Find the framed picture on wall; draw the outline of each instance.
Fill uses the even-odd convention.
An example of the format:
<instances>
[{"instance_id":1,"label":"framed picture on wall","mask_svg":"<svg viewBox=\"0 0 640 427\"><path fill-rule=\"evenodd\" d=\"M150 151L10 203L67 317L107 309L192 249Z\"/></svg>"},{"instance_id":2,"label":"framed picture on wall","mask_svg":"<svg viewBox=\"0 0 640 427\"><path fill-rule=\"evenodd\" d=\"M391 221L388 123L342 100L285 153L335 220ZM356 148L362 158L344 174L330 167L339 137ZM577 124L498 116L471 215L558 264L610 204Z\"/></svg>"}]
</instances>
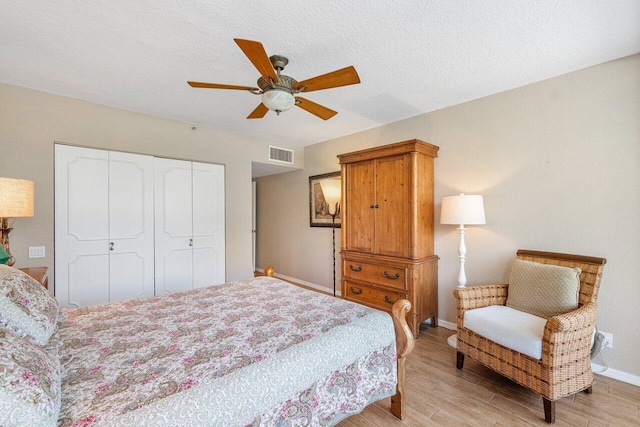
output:
<instances>
[{"instance_id":1,"label":"framed picture on wall","mask_svg":"<svg viewBox=\"0 0 640 427\"><path fill-rule=\"evenodd\" d=\"M310 216L310 227L332 227L332 215L329 213L334 211L333 205L331 208L323 191L321 183L326 180L334 181L333 184L339 188L341 181L341 174L340 171L319 175L309 177L309 194ZM337 202L337 212L335 220L335 227L341 228L341 221L340 202Z\"/></svg>"}]
</instances>

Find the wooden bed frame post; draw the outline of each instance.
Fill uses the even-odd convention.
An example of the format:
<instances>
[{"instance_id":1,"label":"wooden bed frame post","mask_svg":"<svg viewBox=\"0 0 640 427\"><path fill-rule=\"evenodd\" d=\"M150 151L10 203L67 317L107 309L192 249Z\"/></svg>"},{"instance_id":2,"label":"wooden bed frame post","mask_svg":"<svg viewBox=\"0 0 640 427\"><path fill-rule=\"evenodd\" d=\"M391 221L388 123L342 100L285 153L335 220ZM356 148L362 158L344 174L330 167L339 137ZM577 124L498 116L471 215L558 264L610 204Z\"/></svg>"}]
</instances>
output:
<instances>
[{"instance_id":1,"label":"wooden bed frame post","mask_svg":"<svg viewBox=\"0 0 640 427\"><path fill-rule=\"evenodd\" d=\"M406 316L411 308L411 304L407 299L402 299L395 302L392 308L392 315L396 338L397 366L397 388L396 393L391 399L391 404L390 411L396 417L402 420L405 416L405 401L404 397L405 387L405 367L406 357L413 351L415 343L414 336L407 323Z\"/></svg>"}]
</instances>

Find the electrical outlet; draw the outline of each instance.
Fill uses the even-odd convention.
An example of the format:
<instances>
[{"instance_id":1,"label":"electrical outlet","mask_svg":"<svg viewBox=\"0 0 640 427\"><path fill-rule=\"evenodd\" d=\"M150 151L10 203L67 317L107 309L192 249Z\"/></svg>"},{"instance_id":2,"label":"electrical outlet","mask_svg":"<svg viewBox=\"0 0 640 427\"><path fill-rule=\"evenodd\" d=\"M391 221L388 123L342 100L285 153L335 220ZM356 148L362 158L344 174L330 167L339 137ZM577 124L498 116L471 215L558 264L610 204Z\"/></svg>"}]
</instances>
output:
<instances>
[{"instance_id":1,"label":"electrical outlet","mask_svg":"<svg viewBox=\"0 0 640 427\"><path fill-rule=\"evenodd\" d=\"M599 331L604 337L604 341L605 347L610 348L614 347L613 346L613 334L611 333Z\"/></svg>"},{"instance_id":2,"label":"electrical outlet","mask_svg":"<svg viewBox=\"0 0 640 427\"><path fill-rule=\"evenodd\" d=\"M45 248L44 246L40 246L38 247L29 247L29 258L44 258L45 256Z\"/></svg>"}]
</instances>

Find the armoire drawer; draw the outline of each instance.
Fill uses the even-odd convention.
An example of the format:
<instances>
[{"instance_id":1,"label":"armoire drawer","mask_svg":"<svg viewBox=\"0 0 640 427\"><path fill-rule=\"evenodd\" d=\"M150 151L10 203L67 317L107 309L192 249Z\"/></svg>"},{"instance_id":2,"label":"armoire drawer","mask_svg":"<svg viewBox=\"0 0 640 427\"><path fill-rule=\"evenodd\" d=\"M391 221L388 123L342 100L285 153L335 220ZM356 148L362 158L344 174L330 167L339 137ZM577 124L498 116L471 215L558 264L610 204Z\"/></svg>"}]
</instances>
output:
<instances>
[{"instance_id":1,"label":"armoire drawer","mask_svg":"<svg viewBox=\"0 0 640 427\"><path fill-rule=\"evenodd\" d=\"M362 281L370 282L376 284L380 284L398 289L407 290L406 269L379 264L366 263L354 260L344 259L344 277Z\"/></svg>"},{"instance_id":2,"label":"armoire drawer","mask_svg":"<svg viewBox=\"0 0 640 427\"><path fill-rule=\"evenodd\" d=\"M353 282L346 281L346 299L379 308L386 311L390 311L395 301L399 299L403 299L407 298L406 294L368 286L361 285Z\"/></svg>"}]
</instances>

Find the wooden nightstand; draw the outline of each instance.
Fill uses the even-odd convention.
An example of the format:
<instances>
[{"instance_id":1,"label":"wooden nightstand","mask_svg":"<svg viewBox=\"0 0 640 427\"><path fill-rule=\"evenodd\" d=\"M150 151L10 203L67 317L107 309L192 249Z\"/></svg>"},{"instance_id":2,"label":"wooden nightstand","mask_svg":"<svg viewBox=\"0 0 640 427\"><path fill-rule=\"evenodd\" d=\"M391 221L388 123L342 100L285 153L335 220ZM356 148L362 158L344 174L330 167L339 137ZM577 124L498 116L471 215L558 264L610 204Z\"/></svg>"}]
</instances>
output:
<instances>
[{"instance_id":1,"label":"wooden nightstand","mask_svg":"<svg viewBox=\"0 0 640 427\"><path fill-rule=\"evenodd\" d=\"M19 268L19 269L33 278L40 283L48 290L48 267L27 267L25 268Z\"/></svg>"}]
</instances>

